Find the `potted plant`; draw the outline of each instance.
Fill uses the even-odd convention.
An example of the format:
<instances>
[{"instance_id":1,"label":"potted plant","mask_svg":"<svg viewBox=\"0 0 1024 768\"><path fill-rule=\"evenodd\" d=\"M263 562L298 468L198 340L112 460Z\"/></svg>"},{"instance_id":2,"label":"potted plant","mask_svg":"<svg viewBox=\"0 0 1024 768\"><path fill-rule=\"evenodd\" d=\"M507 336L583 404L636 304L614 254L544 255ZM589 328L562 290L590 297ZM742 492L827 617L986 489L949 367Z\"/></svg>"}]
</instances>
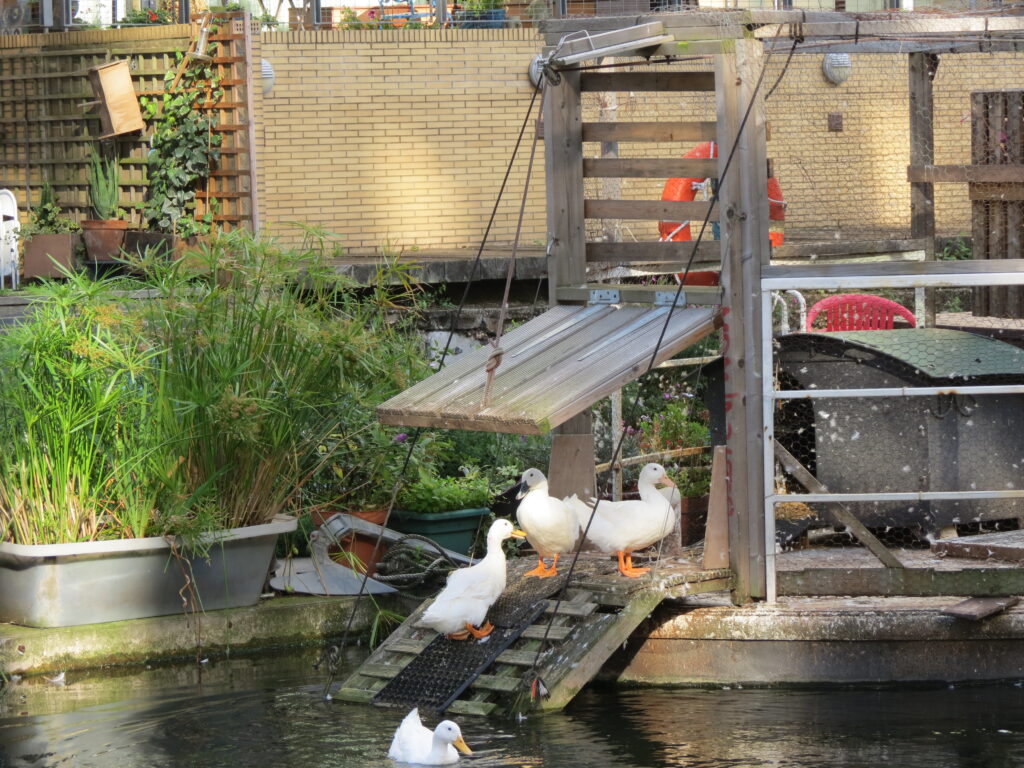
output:
<instances>
[{"instance_id":1,"label":"potted plant","mask_svg":"<svg viewBox=\"0 0 1024 768\"><path fill-rule=\"evenodd\" d=\"M121 253L128 223L121 218L119 175L120 162L115 149L100 151L94 145L90 150L88 173L89 197L95 218L84 220L81 225L88 260L97 263L117 261Z\"/></svg>"},{"instance_id":2,"label":"potted plant","mask_svg":"<svg viewBox=\"0 0 1024 768\"><path fill-rule=\"evenodd\" d=\"M458 26L469 28L504 28L506 21L506 11L504 7L504 0L468 0L464 5L462 11L457 12L456 19Z\"/></svg>"},{"instance_id":3,"label":"potted plant","mask_svg":"<svg viewBox=\"0 0 1024 768\"><path fill-rule=\"evenodd\" d=\"M153 132L147 163L148 189L142 211L143 231L129 233L126 244L127 252L142 255L148 248L168 257L180 257L186 245L211 232L218 201L210 198L201 214L197 209L197 194L219 160L223 136L213 130L214 121L210 112L201 110L202 104L217 103L223 94L218 76L210 74L207 67L196 59L187 64L175 90L169 90L176 78L177 66L165 73L165 92L158 97L144 97L140 99L144 119L151 124ZM208 52L215 56L213 43Z\"/></svg>"},{"instance_id":4,"label":"potted plant","mask_svg":"<svg viewBox=\"0 0 1024 768\"><path fill-rule=\"evenodd\" d=\"M398 495L396 508L392 516L391 527L401 532L419 534L429 537L445 548L465 554L469 552L482 518L490 514L490 506L498 490L489 475L475 467L465 467L461 476L440 476L429 470L421 470L410 483L404 484Z\"/></svg>"},{"instance_id":5,"label":"potted plant","mask_svg":"<svg viewBox=\"0 0 1024 768\"><path fill-rule=\"evenodd\" d=\"M24 278L59 277L72 268L80 239L80 227L76 222L62 213L58 198L47 181L42 187L39 203L31 209L29 222L21 228L19 235L24 243L23 270Z\"/></svg>"}]
</instances>

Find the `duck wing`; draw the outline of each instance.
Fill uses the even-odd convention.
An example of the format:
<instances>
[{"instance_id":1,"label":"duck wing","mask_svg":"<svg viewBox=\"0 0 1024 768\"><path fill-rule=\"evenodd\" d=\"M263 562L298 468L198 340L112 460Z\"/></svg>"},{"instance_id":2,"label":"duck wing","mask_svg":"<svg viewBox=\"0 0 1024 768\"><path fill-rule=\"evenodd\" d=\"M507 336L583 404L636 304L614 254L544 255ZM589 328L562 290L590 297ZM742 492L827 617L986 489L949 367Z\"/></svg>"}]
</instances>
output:
<instances>
[{"instance_id":1,"label":"duck wing","mask_svg":"<svg viewBox=\"0 0 1024 768\"><path fill-rule=\"evenodd\" d=\"M433 733L422 724L417 708L413 708L406 716L396 730L388 753L388 757L401 762L412 763L419 763L428 756L432 747Z\"/></svg>"}]
</instances>

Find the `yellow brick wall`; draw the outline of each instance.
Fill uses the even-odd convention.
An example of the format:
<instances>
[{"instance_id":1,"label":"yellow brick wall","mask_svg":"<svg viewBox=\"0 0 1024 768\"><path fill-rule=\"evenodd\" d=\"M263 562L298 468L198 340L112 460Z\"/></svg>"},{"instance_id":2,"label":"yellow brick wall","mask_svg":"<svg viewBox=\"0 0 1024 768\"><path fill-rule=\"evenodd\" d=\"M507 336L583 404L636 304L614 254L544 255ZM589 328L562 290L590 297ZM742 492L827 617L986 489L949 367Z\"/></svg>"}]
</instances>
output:
<instances>
[{"instance_id":1,"label":"yellow brick wall","mask_svg":"<svg viewBox=\"0 0 1024 768\"><path fill-rule=\"evenodd\" d=\"M480 241L532 92L525 70L542 45L534 30L327 31L264 34L254 50L256 72L261 56L273 66L277 81L269 96L256 95L259 206L262 224L283 235L289 222L303 222L339 234L350 251L367 252L383 247L420 248L475 247ZM906 237L909 228L907 59L906 55L854 55L852 77L839 87L828 83L821 73L822 55L795 55L767 106L772 135L768 150L788 203L786 231L797 237ZM943 56L935 83L935 158L937 163L970 163L969 93L1022 83L1024 55L966 54ZM702 94L618 94L617 120L713 119L713 100ZM937 233L950 236L970 233L970 212L965 185L936 184ZM490 241L500 245L512 241L532 135L529 130ZM527 208L523 243L540 245L545 239L543 156L538 152ZM659 197L661 182L623 181L623 197ZM620 155L674 156L687 147L623 146ZM782 52L770 56L764 89L775 84L787 56ZM627 222L626 237L655 238L654 223ZM585 100L585 119L597 119L598 105L590 93ZM842 114L843 131L827 130L828 113ZM588 196L608 196L598 180L589 182ZM589 157L599 153L598 145L585 146Z\"/></svg>"},{"instance_id":2,"label":"yellow brick wall","mask_svg":"<svg viewBox=\"0 0 1024 768\"><path fill-rule=\"evenodd\" d=\"M348 31L264 33L253 58L264 57L275 70L275 88L256 105L261 220L283 236L288 222L300 221L339 234L348 248L359 253L382 247L423 248L472 247L480 242L533 90L526 69L541 46L533 30L414 30ZM525 141L489 242L496 244L512 242L530 146ZM542 242L545 233L542 153L537 155L522 242Z\"/></svg>"}]
</instances>

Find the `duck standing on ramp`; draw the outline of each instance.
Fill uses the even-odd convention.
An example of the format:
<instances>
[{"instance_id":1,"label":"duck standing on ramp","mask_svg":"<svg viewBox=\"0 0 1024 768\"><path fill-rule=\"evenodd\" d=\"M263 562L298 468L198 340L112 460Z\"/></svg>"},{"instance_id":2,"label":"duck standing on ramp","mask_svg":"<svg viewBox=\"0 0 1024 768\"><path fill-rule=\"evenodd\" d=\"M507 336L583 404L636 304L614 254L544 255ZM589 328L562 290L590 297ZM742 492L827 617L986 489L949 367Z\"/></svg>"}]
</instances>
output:
<instances>
[{"instance_id":1,"label":"duck standing on ramp","mask_svg":"<svg viewBox=\"0 0 1024 768\"><path fill-rule=\"evenodd\" d=\"M501 543L510 537L525 538L526 534L516 529L508 519L498 519L490 527L487 537L487 549L485 557L472 566L455 570L450 573L445 587L419 619L417 626L432 628L454 640L465 640L470 636L479 639L489 635L494 627L489 621L482 626L490 607L504 591L506 584L506 559Z\"/></svg>"},{"instance_id":2,"label":"duck standing on ramp","mask_svg":"<svg viewBox=\"0 0 1024 768\"><path fill-rule=\"evenodd\" d=\"M560 554L573 551L580 532L579 520L575 511L566 501L550 496L546 476L537 468L530 468L522 473L520 484L521 488L517 496L521 500L516 513L517 521L526 534L527 540L538 553L538 567L523 575L547 578L557 576L557 564ZM545 558L553 558L551 566L546 565Z\"/></svg>"}]
</instances>

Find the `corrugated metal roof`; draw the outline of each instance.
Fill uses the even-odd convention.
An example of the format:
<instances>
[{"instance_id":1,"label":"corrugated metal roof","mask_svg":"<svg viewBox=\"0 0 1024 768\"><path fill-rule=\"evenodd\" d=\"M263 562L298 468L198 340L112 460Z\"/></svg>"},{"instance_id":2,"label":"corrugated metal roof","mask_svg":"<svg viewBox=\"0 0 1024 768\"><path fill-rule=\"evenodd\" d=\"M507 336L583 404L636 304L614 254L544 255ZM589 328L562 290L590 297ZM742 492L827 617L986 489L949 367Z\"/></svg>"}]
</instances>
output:
<instances>
[{"instance_id":1,"label":"corrugated metal roof","mask_svg":"<svg viewBox=\"0 0 1024 768\"><path fill-rule=\"evenodd\" d=\"M937 379L963 379L988 376L1024 375L1024 350L995 339L958 330L934 328L898 329L883 331L847 331L826 333L830 337L837 337L860 346L876 350L908 364L930 377Z\"/></svg>"},{"instance_id":2,"label":"corrugated metal roof","mask_svg":"<svg viewBox=\"0 0 1024 768\"><path fill-rule=\"evenodd\" d=\"M542 435L646 372L653 351L658 344L657 363L663 362L708 334L717 326L717 308L707 307L673 309L644 305L559 305L502 336L503 360L495 375L489 404L484 408L485 366L493 347L485 345L456 359L452 364L377 407L378 419L385 424Z\"/></svg>"}]
</instances>

